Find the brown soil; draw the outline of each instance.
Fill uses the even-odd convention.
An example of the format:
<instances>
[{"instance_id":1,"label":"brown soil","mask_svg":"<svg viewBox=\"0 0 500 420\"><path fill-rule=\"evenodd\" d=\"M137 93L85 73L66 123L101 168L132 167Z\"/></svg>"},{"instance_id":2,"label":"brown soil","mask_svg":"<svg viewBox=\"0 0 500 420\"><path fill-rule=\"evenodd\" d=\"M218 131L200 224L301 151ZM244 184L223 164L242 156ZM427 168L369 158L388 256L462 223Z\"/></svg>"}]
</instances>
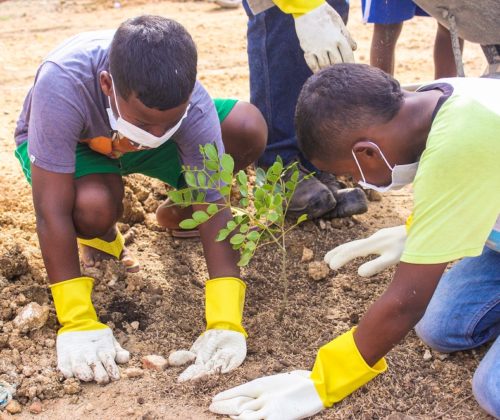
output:
<instances>
[{"instance_id":1,"label":"brown soil","mask_svg":"<svg viewBox=\"0 0 500 420\"><path fill-rule=\"evenodd\" d=\"M245 324L249 334L247 359L242 367L230 374L186 384L175 382L181 368L172 368L162 372L145 371L143 378L127 379L102 387L94 384L79 384L74 380L63 382L55 369L55 343L57 323L53 308L45 326L40 330L24 334L14 331L12 321L21 308L32 301L52 307L37 239L30 190L13 155L12 135L22 102L42 57L61 40L80 31L115 27L126 18L143 13L167 15L182 22L193 35L198 45L200 78L214 96L248 97L248 76L245 40L246 18L242 9L224 11L207 2L123 1L120 9L112 8L113 1L74 0L65 2L53 0L27 1L7 0L0 5L0 189L0 379L17 386L17 399L25 406L18 418L33 418L28 409L33 399L41 399L44 411L37 417L49 419L108 419L131 418L194 419L217 418L207 411L210 399L216 392L257 377L298 368L311 368L318 347L356 324L367 307L384 289L391 278L392 268L370 279L358 278L354 262L318 283L309 279L308 264L300 262L304 245L314 251L314 260L321 260L326 251L341 243L369 235L381 227L401 224L411 207L411 192L407 190L391 194L380 202L371 202L368 214L330 224L307 222L290 235L290 301L283 323L275 321L284 286L277 283L279 260L276 252L260 251L243 276L248 285ZM114 330L116 337L132 354L131 366L140 366L141 357L152 353L167 356L173 349L188 348L204 327L203 282L207 275L200 243L196 240L175 240L156 225L154 213L157 206L166 196L166 188L158 182L138 176L128 179L126 216L120 230L126 233L131 250L139 257L143 268L139 273L126 275L116 263L110 262L88 272L98 280L93 299L98 313ZM317 417L325 419L402 419L406 416L422 419L487 419L471 395L470 379L485 350L460 353L441 359L436 352L430 361L422 360L426 348L412 333L388 355L389 371L349 398ZM420 18L406 24L398 47L397 76L403 83L432 79L433 71L431 55L435 24L431 19ZM367 63L371 27L362 25L358 3L354 3L349 28L359 44L358 61ZM465 64L468 75L479 75L486 63L478 46L466 44ZM140 323L136 330L130 324L135 321Z\"/></svg>"}]
</instances>

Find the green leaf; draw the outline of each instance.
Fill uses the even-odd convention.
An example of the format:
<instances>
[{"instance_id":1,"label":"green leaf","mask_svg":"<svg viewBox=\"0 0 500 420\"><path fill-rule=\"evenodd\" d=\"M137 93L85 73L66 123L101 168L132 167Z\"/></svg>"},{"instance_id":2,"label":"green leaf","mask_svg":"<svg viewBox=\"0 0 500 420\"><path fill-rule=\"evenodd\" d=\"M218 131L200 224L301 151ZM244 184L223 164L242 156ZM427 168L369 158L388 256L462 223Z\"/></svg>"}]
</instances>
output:
<instances>
[{"instance_id":1,"label":"green leaf","mask_svg":"<svg viewBox=\"0 0 500 420\"><path fill-rule=\"evenodd\" d=\"M230 243L234 245L238 245L243 243L245 239L245 236L241 234L238 233L231 237L230 242Z\"/></svg>"},{"instance_id":2,"label":"green leaf","mask_svg":"<svg viewBox=\"0 0 500 420\"><path fill-rule=\"evenodd\" d=\"M205 155L211 160L214 161L218 161L218 155L217 150L214 144L209 143L204 146Z\"/></svg>"},{"instance_id":3,"label":"green leaf","mask_svg":"<svg viewBox=\"0 0 500 420\"><path fill-rule=\"evenodd\" d=\"M229 220L231 221L228 221L226 226L230 231L234 230L237 226L237 223L233 220Z\"/></svg>"},{"instance_id":4,"label":"green leaf","mask_svg":"<svg viewBox=\"0 0 500 420\"><path fill-rule=\"evenodd\" d=\"M280 207L282 206L283 198L281 194L277 194L276 196L275 194L273 201L273 205L276 207Z\"/></svg>"},{"instance_id":5,"label":"green leaf","mask_svg":"<svg viewBox=\"0 0 500 420\"><path fill-rule=\"evenodd\" d=\"M220 194L225 197L229 195L231 191L231 185L225 185L220 188Z\"/></svg>"},{"instance_id":6,"label":"green leaf","mask_svg":"<svg viewBox=\"0 0 500 420\"><path fill-rule=\"evenodd\" d=\"M198 172L197 176L198 184L199 187L206 187L207 179L205 173L201 172Z\"/></svg>"},{"instance_id":7,"label":"green leaf","mask_svg":"<svg viewBox=\"0 0 500 420\"><path fill-rule=\"evenodd\" d=\"M249 240L245 245L245 249L247 249L253 251L256 249L256 243L253 241Z\"/></svg>"},{"instance_id":8,"label":"green leaf","mask_svg":"<svg viewBox=\"0 0 500 420\"><path fill-rule=\"evenodd\" d=\"M241 267L248 265L252 256L252 254L247 253L243 253L238 262L237 265Z\"/></svg>"},{"instance_id":9,"label":"green leaf","mask_svg":"<svg viewBox=\"0 0 500 420\"><path fill-rule=\"evenodd\" d=\"M275 162L274 162L270 169L273 174L278 177L280 176L283 170L283 164L280 158Z\"/></svg>"},{"instance_id":10,"label":"green leaf","mask_svg":"<svg viewBox=\"0 0 500 420\"><path fill-rule=\"evenodd\" d=\"M307 214L303 214L298 218L296 223L299 224L307 220L308 218Z\"/></svg>"},{"instance_id":11,"label":"green leaf","mask_svg":"<svg viewBox=\"0 0 500 420\"><path fill-rule=\"evenodd\" d=\"M213 215L218 212L218 206L216 204L212 203L213 204L208 205L207 210L206 210L209 215Z\"/></svg>"},{"instance_id":12,"label":"green leaf","mask_svg":"<svg viewBox=\"0 0 500 420\"><path fill-rule=\"evenodd\" d=\"M240 225L240 230L239 228L240 233L244 233L248 232L249 228L249 225L245 223Z\"/></svg>"},{"instance_id":13,"label":"green leaf","mask_svg":"<svg viewBox=\"0 0 500 420\"><path fill-rule=\"evenodd\" d=\"M234 161L232 157L228 154L224 153L221 158L220 162L222 167L224 171L230 173L232 177L232 175L234 170Z\"/></svg>"},{"instance_id":14,"label":"green leaf","mask_svg":"<svg viewBox=\"0 0 500 420\"><path fill-rule=\"evenodd\" d=\"M192 216L193 219L199 224L200 224L208 220L209 219L209 215L205 212L200 210L199 211L195 211Z\"/></svg>"},{"instance_id":15,"label":"green leaf","mask_svg":"<svg viewBox=\"0 0 500 420\"><path fill-rule=\"evenodd\" d=\"M166 193L171 200L173 202L176 204L181 204L183 201L182 193L178 191L170 191Z\"/></svg>"},{"instance_id":16,"label":"green leaf","mask_svg":"<svg viewBox=\"0 0 500 420\"><path fill-rule=\"evenodd\" d=\"M267 215L267 219L272 222L274 223L275 222L279 219L279 215L276 212L272 211Z\"/></svg>"},{"instance_id":17,"label":"green leaf","mask_svg":"<svg viewBox=\"0 0 500 420\"><path fill-rule=\"evenodd\" d=\"M295 168L293 171L291 176L290 179L292 182L297 183L299 177L299 173L298 169Z\"/></svg>"},{"instance_id":18,"label":"green leaf","mask_svg":"<svg viewBox=\"0 0 500 420\"><path fill-rule=\"evenodd\" d=\"M228 172L225 170L223 170L220 174L220 176L221 180L227 184L231 184L232 182L232 172Z\"/></svg>"},{"instance_id":19,"label":"green leaf","mask_svg":"<svg viewBox=\"0 0 500 420\"><path fill-rule=\"evenodd\" d=\"M196 197L196 202L201 203L205 202L205 200L206 194L203 192L197 192Z\"/></svg>"},{"instance_id":20,"label":"green leaf","mask_svg":"<svg viewBox=\"0 0 500 420\"><path fill-rule=\"evenodd\" d=\"M248 181L248 179L246 173L242 170L240 170L237 174L237 181L238 181L240 185L247 185Z\"/></svg>"},{"instance_id":21,"label":"green leaf","mask_svg":"<svg viewBox=\"0 0 500 420\"><path fill-rule=\"evenodd\" d=\"M255 242L259 242L258 241L260 237L260 233L258 231L252 230L247 236L247 240Z\"/></svg>"},{"instance_id":22,"label":"green leaf","mask_svg":"<svg viewBox=\"0 0 500 420\"><path fill-rule=\"evenodd\" d=\"M192 219L185 219L179 223L179 227L180 227L183 229L192 229L196 228L199 224L199 223Z\"/></svg>"},{"instance_id":23,"label":"green leaf","mask_svg":"<svg viewBox=\"0 0 500 420\"><path fill-rule=\"evenodd\" d=\"M245 197L243 198L239 201L240 206L246 208L244 207L248 207L249 203L249 202L248 198Z\"/></svg>"},{"instance_id":24,"label":"green leaf","mask_svg":"<svg viewBox=\"0 0 500 420\"><path fill-rule=\"evenodd\" d=\"M196 179L194 173L190 171L184 173L184 177L186 182L188 186L195 187L197 186Z\"/></svg>"},{"instance_id":25,"label":"green leaf","mask_svg":"<svg viewBox=\"0 0 500 420\"><path fill-rule=\"evenodd\" d=\"M255 181L257 186L262 186L266 181L266 174L265 170L260 167L258 167L255 172L256 176L256 181Z\"/></svg>"},{"instance_id":26,"label":"green leaf","mask_svg":"<svg viewBox=\"0 0 500 420\"><path fill-rule=\"evenodd\" d=\"M222 241L226 239L230 233L230 230L225 228L222 228L218 233L215 240L218 242Z\"/></svg>"},{"instance_id":27,"label":"green leaf","mask_svg":"<svg viewBox=\"0 0 500 420\"><path fill-rule=\"evenodd\" d=\"M213 161L207 161L206 164L206 168L209 170L213 171L217 171L220 167L218 163L219 162Z\"/></svg>"}]
</instances>

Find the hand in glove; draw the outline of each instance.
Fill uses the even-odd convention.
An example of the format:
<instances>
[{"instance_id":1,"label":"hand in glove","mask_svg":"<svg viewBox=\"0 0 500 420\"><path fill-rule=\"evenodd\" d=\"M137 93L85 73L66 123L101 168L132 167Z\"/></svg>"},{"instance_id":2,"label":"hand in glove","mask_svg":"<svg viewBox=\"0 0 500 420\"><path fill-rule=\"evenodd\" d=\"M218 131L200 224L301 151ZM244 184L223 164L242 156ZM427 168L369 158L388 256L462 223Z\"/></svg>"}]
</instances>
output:
<instances>
[{"instance_id":1,"label":"hand in glove","mask_svg":"<svg viewBox=\"0 0 500 420\"><path fill-rule=\"evenodd\" d=\"M57 367L67 379L74 376L83 381L94 381L103 385L111 380L117 380L121 377L116 363L125 363L129 361L129 352L123 349L114 337L110 328L99 322L91 301L91 295L93 284L93 279L89 277L80 277L51 285L51 290L58 319L62 326L58 332L56 348L57 348Z\"/></svg>"},{"instance_id":2,"label":"hand in glove","mask_svg":"<svg viewBox=\"0 0 500 420\"><path fill-rule=\"evenodd\" d=\"M298 370L290 372L260 378L220 393L215 396L209 408L213 413L229 415L234 419L243 420L257 419L280 420L300 419L314 415L324 409L323 404L310 377L311 372Z\"/></svg>"},{"instance_id":3,"label":"hand in glove","mask_svg":"<svg viewBox=\"0 0 500 420\"><path fill-rule=\"evenodd\" d=\"M341 400L387 369L386 361L382 358L372 367L368 366L359 352L355 343L352 329L319 349L312 372L304 371L297 371L260 378L218 394L213 399L209 409L214 413L230 415L232 419L245 420L295 420L311 416Z\"/></svg>"},{"instance_id":4,"label":"hand in glove","mask_svg":"<svg viewBox=\"0 0 500 420\"><path fill-rule=\"evenodd\" d=\"M226 373L235 369L242 364L246 356L246 333L241 324L243 311L245 291L246 285L239 279L230 277L213 279L206 282L206 313L207 329L195 342L189 351L183 350L173 352L169 357L169 364L177 366L190 362L195 362L180 374L178 379L180 382L199 378L208 375L218 373Z\"/></svg>"},{"instance_id":5,"label":"hand in glove","mask_svg":"<svg viewBox=\"0 0 500 420\"><path fill-rule=\"evenodd\" d=\"M353 52L356 48L356 44L344 24L340 15L326 2L318 7L306 13L295 18L295 28L301 47L304 52L304 57L307 64L314 73L321 69L336 63L350 63L354 62L354 57Z\"/></svg>"},{"instance_id":6,"label":"hand in glove","mask_svg":"<svg viewBox=\"0 0 500 420\"><path fill-rule=\"evenodd\" d=\"M365 277L369 277L380 272L390 266L398 263L403 252L407 235L406 231L406 227L403 225L394 227L381 229L369 237L364 239L357 240L343 244L331 250L325 255L324 260L330 267L331 269L336 270L357 257L364 257L373 254L377 254L381 256L361 265L358 270L359 275Z\"/></svg>"}]
</instances>

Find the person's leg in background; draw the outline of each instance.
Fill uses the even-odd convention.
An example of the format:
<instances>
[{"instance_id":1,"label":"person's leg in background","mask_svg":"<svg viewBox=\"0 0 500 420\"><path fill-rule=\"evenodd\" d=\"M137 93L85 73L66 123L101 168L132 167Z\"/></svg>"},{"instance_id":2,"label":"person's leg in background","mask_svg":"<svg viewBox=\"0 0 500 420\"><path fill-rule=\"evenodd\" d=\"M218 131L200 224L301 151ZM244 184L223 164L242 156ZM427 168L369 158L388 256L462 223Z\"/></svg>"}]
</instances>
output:
<instances>
[{"instance_id":1,"label":"person's leg in background","mask_svg":"<svg viewBox=\"0 0 500 420\"><path fill-rule=\"evenodd\" d=\"M486 247L480 257L464 258L443 275L423 317L415 328L418 336L433 349L446 353L471 349L492 341L495 341L481 362L473 377L473 391L480 406L495 417L500 418L500 342L499 336L500 332L500 253Z\"/></svg>"},{"instance_id":2,"label":"person's leg in background","mask_svg":"<svg viewBox=\"0 0 500 420\"><path fill-rule=\"evenodd\" d=\"M457 72L452 47L450 31L438 22L438 27L436 32L436 36L434 46L435 79L447 77L457 77ZM463 52L464 41L460 38L460 48Z\"/></svg>"},{"instance_id":3,"label":"person's leg in background","mask_svg":"<svg viewBox=\"0 0 500 420\"><path fill-rule=\"evenodd\" d=\"M403 22L388 24L379 24L375 23L373 33L370 51L370 65L377 67L389 74L394 75L395 59L395 50L397 42L403 26Z\"/></svg>"},{"instance_id":4,"label":"person's leg in background","mask_svg":"<svg viewBox=\"0 0 500 420\"><path fill-rule=\"evenodd\" d=\"M298 148L295 134L294 121L295 106L302 86L312 73L305 61L296 33L293 16L283 13L277 6L255 15L251 12L247 0L243 0L243 4L249 18L247 35L250 78L250 102L258 107L267 122L269 133L266 150L258 162L259 167L267 168L280 156L286 165L298 159L300 161L301 179L311 170L315 169L302 157ZM320 217L335 208L337 204L335 197L337 189L332 190L315 176L300 182L289 206L289 213L293 215L307 213L310 219ZM329 4L347 21L349 3L345 0L328 0ZM359 213L366 211L365 196L359 206L353 205L349 208ZM359 200L359 194L354 199Z\"/></svg>"}]
</instances>

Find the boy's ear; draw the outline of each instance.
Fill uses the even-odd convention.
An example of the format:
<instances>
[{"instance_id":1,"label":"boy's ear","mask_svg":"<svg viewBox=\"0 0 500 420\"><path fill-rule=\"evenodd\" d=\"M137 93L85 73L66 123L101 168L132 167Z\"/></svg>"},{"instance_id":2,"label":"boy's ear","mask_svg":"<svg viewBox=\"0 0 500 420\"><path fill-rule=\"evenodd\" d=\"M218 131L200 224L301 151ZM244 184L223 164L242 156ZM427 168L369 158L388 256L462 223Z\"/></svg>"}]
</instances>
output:
<instances>
[{"instance_id":1,"label":"boy's ear","mask_svg":"<svg viewBox=\"0 0 500 420\"><path fill-rule=\"evenodd\" d=\"M352 149L354 153L358 159L370 159L374 157L380 157L380 153L378 148L371 141L363 140L355 143Z\"/></svg>"},{"instance_id":2,"label":"boy's ear","mask_svg":"<svg viewBox=\"0 0 500 420\"><path fill-rule=\"evenodd\" d=\"M112 90L112 81L110 76L108 72L106 71L101 71L99 78L101 88L105 95L110 96L111 96Z\"/></svg>"}]
</instances>

